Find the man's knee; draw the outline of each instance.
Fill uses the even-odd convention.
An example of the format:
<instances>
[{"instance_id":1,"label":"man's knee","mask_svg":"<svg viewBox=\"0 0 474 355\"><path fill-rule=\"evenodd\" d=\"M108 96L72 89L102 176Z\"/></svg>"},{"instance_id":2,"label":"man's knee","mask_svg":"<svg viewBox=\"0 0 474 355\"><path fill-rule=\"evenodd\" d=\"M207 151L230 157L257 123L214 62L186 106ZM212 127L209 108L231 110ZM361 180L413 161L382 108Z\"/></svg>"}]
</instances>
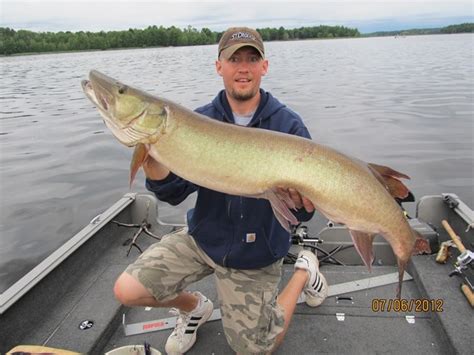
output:
<instances>
[{"instance_id":1,"label":"man's knee","mask_svg":"<svg viewBox=\"0 0 474 355\"><path fill-rule=\"evenodd\" d=\"M149 291L137 280L128 273L124 272L119 277L116 281L113 289L115 297L118 301L124 305L128 306L141 305L142 302L153 297Z\"/></svg>"},{"instance_id":2,"label":"man's knee","mask_svg":"<svg viewBox=\"0 0 474 355\"><path fill-rule=\"evenodd\" d=\"M125 305L130 301L129 293L130 287L128 287L127 277L127 273L122 273L116 281L114 285L113 291L116 299L121 303Z\"/></svg>"}]
</instances>

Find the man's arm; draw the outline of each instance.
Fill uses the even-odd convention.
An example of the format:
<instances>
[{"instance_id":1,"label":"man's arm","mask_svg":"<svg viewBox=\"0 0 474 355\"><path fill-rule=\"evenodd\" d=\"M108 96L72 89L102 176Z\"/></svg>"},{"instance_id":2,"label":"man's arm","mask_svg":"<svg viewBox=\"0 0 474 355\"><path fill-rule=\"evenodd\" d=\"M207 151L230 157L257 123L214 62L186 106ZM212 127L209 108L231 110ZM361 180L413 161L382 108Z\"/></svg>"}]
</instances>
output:
<instances>
[{"instance_id":1,"label":"man's arm","mask_svg":"<svg viewBox=\"0 0 474 355\"><path fill-rule=\"evenodd\" d=\"M146 178L150 179L151 180L163 180L170 174L170 170L165 167L165 166L158 162L150 156L149 155L143 164L143 168Z\"/></svg>"},{"instance_id":2,"label":"man's arm","mask_svg":"<svg viewBox=\"0 0 474 355\"><path fill-rule=\"evenodd\" d=\"M146 187L149 191L153 192L158 199L162 201L167 202L172 205L177 205L186 199L188 195L196 191L198 187L190 182L179 177L174 174L163 165L151 157L149 155L143 164L143 168L146 176Z\"/></svg>"}]
</instances>

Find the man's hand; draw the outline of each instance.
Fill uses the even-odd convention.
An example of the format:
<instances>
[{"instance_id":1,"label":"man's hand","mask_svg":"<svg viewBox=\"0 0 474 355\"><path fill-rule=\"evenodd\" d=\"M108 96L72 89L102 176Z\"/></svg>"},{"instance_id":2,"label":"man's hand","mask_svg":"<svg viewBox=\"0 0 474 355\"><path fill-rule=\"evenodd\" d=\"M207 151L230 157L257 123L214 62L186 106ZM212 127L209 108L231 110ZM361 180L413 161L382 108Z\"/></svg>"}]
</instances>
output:
<instances>
[{"instance_id":1,"label":"man's hand","mask_svg":"<svg viewBox=\"0 0 474 355\"><path fill-rule=\"evenodd\" d=\"M147 178L151 180L162 180L166 178L169 174L171 170L168 169L163 165L157 161L152 157L149 154L146 159L143 163L143 169Z\"/></svg>"},{"instance_id":2,"label":"man's hand","mask_svg":"<svg viewBox=\"0 0 474 355\"><path fill-rule=\"evenodd\" d=\"M277 190L279 194L286 195L290 197L294 204L297 209L301 209L303 206L308 213L314 212L315 208L311 201L307 198L301 195L299 192L292 188L288 188L278 187ZM288 206L289 208L292 206Z\"/></svg>"}]
</instances>

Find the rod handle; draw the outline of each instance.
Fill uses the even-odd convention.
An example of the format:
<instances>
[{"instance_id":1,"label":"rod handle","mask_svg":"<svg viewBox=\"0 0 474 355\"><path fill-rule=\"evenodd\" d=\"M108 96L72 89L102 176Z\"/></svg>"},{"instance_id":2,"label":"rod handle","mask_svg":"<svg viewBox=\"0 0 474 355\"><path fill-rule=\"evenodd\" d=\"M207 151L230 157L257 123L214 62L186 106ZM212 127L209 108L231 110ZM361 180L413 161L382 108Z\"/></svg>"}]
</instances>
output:
<instances>
[{"instance_id":1,"label":"rod handle","mask_svg":"<svg viewBox=\"0 0 474 355\"><path fill-rule=\"evenodd\" d=\"M461 239L460 238L454 231L447 221L446 220L442 220L442 224L445 229L446 230L458 249L461 254L465 252L467 250L466 249L462 243Z\"/></svg>"},{"instance_id":2,"label":"rod handle","mask_svg":"<svg viewBox=\"0 0 474 355\"><path fill-rule=\"evenodd\" d=\"M461 289L471 306L472 307L474 307L474 293L467 284L462 284L461 287Z\"/></svg>"}]
</instances>

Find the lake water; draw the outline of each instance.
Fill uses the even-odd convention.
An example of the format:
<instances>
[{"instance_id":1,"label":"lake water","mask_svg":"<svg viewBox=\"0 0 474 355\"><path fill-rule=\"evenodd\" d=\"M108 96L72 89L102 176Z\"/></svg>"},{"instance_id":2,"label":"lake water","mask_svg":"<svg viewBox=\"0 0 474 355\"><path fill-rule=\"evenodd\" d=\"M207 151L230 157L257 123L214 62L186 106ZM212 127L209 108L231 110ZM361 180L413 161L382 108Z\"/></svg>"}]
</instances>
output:
<instances>
[{"instance_id":1,"label":"lake water","mask_svg":"<svg viewBox=\"0 0 474 355\"><path fill-rule=\"evenodd\" d=\"M217 45L196 47L164 48L42 55L1 58L0 117L0 186L1 190L0 255L0 293L16 281L97 215L128 191L128 172L131 150L119 144L106 129L97 111L82 92L80 84L90 69L97 69L124 82L193 108L209 102L223 85L214 68ZM266 45L270 67L262 86L301 115L315 140L367 161L388 165L412 177L408 184L417 197L445 192L457 193L472 209L474 205L474 158L473 147L474 129L473 34L452 35L275 42ZM166 218L182 218L183 209L162 208ZM144 191L141 174L132 190Z\"/></svg>"}]
</instances>

